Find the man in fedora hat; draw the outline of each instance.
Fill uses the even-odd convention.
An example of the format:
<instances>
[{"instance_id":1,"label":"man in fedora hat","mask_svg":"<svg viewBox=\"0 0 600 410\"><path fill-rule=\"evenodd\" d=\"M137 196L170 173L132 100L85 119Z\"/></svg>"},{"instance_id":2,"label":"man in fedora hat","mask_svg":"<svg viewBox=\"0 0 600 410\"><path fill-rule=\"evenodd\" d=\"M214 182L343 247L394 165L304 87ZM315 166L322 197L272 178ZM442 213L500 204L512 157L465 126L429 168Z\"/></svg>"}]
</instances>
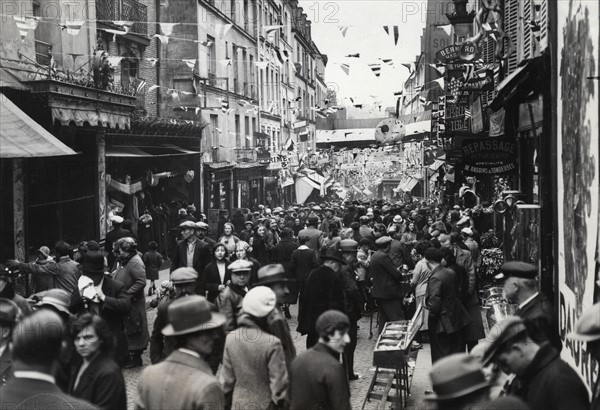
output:
<instances>
[{"instance_id":1,"label":"man in fedora hat","mask_svg":"<svg viewBox=\"0 0 600 410\"><path fill-rule=\"evenodd\" d=\"M499 366L501 370L508 374L516 375L507 391L508 395L515 395L523 399L532 410L562 410L566 409L581 410L589 408L588 392L583 382L572 367L559 358L559 353L547 342L537 343L528 331L528 323L522 318L515 316L510 316L499 323L499 331L484 354L482 361L485 366L492 361Z\"/></svg>"},{"instance_id":2,"label":"man in fedora hat","mask_svg":"<svg viewBox=\"0 0 600 410\"><path fill-rule=\"evenodd\" d=\"M288 323L280 307L285 304L289 291L288 285L293 281L288 276L283 265L279 264L271 264L263 267L258 270L258 279L254 286L264 286L268 287L275 293L277 300L277 304L274 310L267 318L267 323L271 334L279 338L282 344L285 356L286 364L289 371L292 360L296 357L296 352Z\"/></svg>"},{"instance_id":3,"label":"man in fedora hat","mask_svg":"<svg viewBox=\"0 0 600 410\"><path fill-rule=\"evenodd\" d=\"M212 353L221 328L226 320L222 314L212 312L210 303L202 296L192 295L174 300L168 307L168 325L163 328L162 332L164 336L173 338L176 349L162 362L150 366L144 370L139 380L136 409L221 409L224 405L223 392L219 384L205 358Z\"/></svg>"},{"instance_id":4,"label":"man in fedora hat","mask_svg":"<svg viewBox=\"0 0 600 410\"><path fill-rule=\"evenodd\" d=\"M319 217L315 215L310 215L307 220L307 228L303 229L299 231L298 236L305 236L309 238L308 242L306 244L309 248L318 253L320 246L320 240L324 232L320 230L317 227L319 223Z\"/></svg>"},{"instance_id":5,"label":"man in fedora hat","mask_svg":"<svg viewBox=\"0 0 600 410\"><path fill-rule=\"evenodd\" d=\"M320 314L328 310L334 309L344 313L344 302L343 285L339 273L342 266L346 264L341 251L333 248L328 248L326 252L321 255L322 264L314 270L308 275L300 301L298 324L298 331L302 334L308 334L306 342L307 349L311 347L318 342L318 334L315 328L315 324Z\"/></svg>"},{"instance_id":6,"label":"man in fedora hat","mask_svg":"<svg viewBox=\"0 0 600 410\"><path fill-rule=\"evenodd\" d=\"M404 281L402 271L395 266L389 254L393 240L390 236L383 236L375 241L378 250L371 256L370 267L370 272L373 284L372 289L372 295L377 301L379 312L379 333L382 330L386 322L391 321L404 320L403 307L403 299L410 290L410 284Z\"/></svg>"},{"instance_id":7,"label":"man in fedora hat","mask_svg":"<svg viewBox=\"0 0 600 410\"><path fill-rule=\"evenodd\" d=\"M320 314L315 324L315 330L318 336L318 343L298 356L292 363L291 382L291 403L290 408L294 410L315 409L324 409L347 410L351 409L350 400L350 391L346 371L339 361L339 355L343 353L346 345L350 343L350 337L348 331L350 325L347 315L337 310L328 310Z\"/></svg>"},{"instance_id":8,"label":"man in fedora hat","mask_svg":"<svg viewBox=\"0 0 600 410\"><path fill-rule=\"evenodd\" d=\"M51 310L43 309L35 312L18 323L13 330L11 346L13 365L13 378L0 388L0 396L3 407L23 409L57 408L84 409L95 409L96 407L87 402L63 393L56 383L54 373L64 340L66 328L59 316Z\"/></svg>"},{"instance_id":9,"label":"man in fedora hat","mask_svg":"<svg viewBox=\"0 0 600 410\"><path fill-rule=\"evenodd\" d=\"M600 363L600 303L592 305L591 309L583 314L575 324L575 331L567 334L567 338L576 341L585 342L587 345L587 351L594 359L598 363ZM600 410L600 377L598 377L592 389L592 399L591 410Z\"/></svg>"},{"instance_id":10,"label":"man in fedora hat","mask_svg":"<svg viewBox=\"0 0 600 410\"><path fill-rule=\"evenodd\" d=\"M538 268L528 263L517 261L511 261L503 264L500 269L501 273L496 275L496 279L503 280L503 288L507 298L510 303L518 304L518 308L515 314L528 322L528 328L533 338L538 342L549 341L559 353L562 349L562 342L558 330L559 328L555 312L551 302L546 296L538 291Z\"/></svg>"},{"instance_id":11,"label":"man in fedora hat","mask_svg":"<svg viewBox=\"0 0 600 410\"><path fill-rule=\"evenodd\" d=\"M12 336L13 330L19 320L20 320L21 314L19 307L11 300L4 298L0 298L0 386L2 386L13 377L12 370L12 354L9 346Z\"/></svg>"},{"instance_id":12,"label":"man in fedora hat","mask_svg":"<svg viewBox=\"0 0 600 410\"><path fill-rule=\"evenodd\" d=\"M165 359L174 349L173 338L167 338L162 334L162 330L168 323L168 306L176 299L181 297L193 295L195 292L198 274L193 268L183 267L177 269L170 274L170 279L173 285L174 290L174 294L162 300L158 306L156 315L150 340L150 360L153 365Z\"/></svg>"},{"instance_id":13,"label":"man in fedora hat","mask_svg":"<svg viewBox=\"0 0 600 410\"><path fill-rule=\"evenodd\" d=\"M194 222L187 220L178 225L181 231L181 240L177 242L170 269L171 272L180 267L189 267L194 268L197 272L201 273L210 261L211 257L209 245L206 242L199 240L195 233L197 227Z\"/></svg>"}]
</instances>

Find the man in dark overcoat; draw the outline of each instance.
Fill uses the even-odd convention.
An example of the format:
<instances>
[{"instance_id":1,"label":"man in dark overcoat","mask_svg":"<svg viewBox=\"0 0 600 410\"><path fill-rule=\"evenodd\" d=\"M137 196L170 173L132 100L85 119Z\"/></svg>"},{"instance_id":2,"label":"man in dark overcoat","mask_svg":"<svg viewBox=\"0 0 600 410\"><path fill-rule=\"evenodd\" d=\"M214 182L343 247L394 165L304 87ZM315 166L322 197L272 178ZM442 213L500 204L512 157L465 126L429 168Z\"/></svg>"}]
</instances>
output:
<instances>
[{"instance_id":1,"label":"man in dark overcoat","mask_svg":"<svg viewBox=\"0 0 600 410\"><path fill-rule=\"evenodd\" d=\"M470 324L470 317L460 301L457 289L456 276L454 272L445 268L441 264L443 256L441 250L434 248L428 248L424 255L427 265L431 272L425 300L426 306L429 311L428 326L431 348L432 363L448 355L464 351L463 329Z\"/></svg>"},{"instance_id":2,"label":"man in dark overcoat","mask_svg":"<svg viewBox=\"0 0 600 410\"><path fill-rule=\"evenodd\" d=\"M197 227L195 223L190 221L184 221L178 226L181 230L181 240L177 242L173 259L171 263L170 272L181 267L190 267L196 270L199 274L203 272L205 267L210 263L211 259L210 248L208 244L198 238L195 234ZM199 282L195 293L202 294L203 291L201 283Z\"/></svg>"},{"instance_id":3,"label":"man in dark overcoat","mask_svg":"<svg viewBox=\"0 0 600 410\"><path fill-rule=\"evenodd\" d=\"M288 305L296 303L297 293L295 290L296 284L290 268L291 262L290 256L298 247L295 240L293 238L293 229L286 227L281 231L280 236L281 240L275 245L271 252L272 263L277 264L281 264L284 268L289 280L288 287L294 287L294 292L289 292L283 305L281 306L286 318L291 320L291 316Z\"/></svg>"},{"instance_id":4,"label":"man in dark overcoat","mask_svg":"<svg viewBox=\"0 0 600 410\"><path fill-rule=\"evenodd\" d=\"M321 254L322 265L313 270L309 275L305 284L304 291L300 300L300 308L298 322L298 331L302 334L308 334L306 342L307 349L316 344L318 340L318 334L315 327L317 319L323 312L333 309L344 312L344 302L343 285L339 275L340 267L346 264L340 251L333 248L328 248L325 254Z\"/></svg>"}]
</instances>

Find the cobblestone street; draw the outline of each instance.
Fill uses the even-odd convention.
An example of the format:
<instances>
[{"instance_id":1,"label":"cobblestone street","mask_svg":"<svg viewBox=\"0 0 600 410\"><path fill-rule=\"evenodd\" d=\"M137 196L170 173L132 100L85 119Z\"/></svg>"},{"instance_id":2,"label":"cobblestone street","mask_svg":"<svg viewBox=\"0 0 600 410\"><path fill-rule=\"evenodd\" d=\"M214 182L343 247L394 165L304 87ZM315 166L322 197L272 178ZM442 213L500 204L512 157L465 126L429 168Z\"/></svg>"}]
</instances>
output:
<instances>
[{"instance_id":1,"label":"cobblestone street","mask_svg":"<svg viewBox=\"0 0 600 410\"><path fill-rule=\"evenodd\" d=\"M374 316L373 328L375 332L373 338L369 340L369 331L370 317L364 317L359 321L358 342L355 354L355 372L362 376L358 380L350 382L351 396L351 404L353 409L360 409L368 391L375 369L372 365L373 351L377 337L375 320L377 316ZM423 349L419 351L417 359L418 366L415 371L411 397L409 397L408 408L414 409L421 408L416 405L421 401L424 391L430 390L429 384L428 371L431 366L429 351L429 345L425 344ZM128 399L128 407L133 410L137 386L137 382L143 368L123 370L127 387ZM292 318L289 322L297 352L299 353L305 350L305 337L295 331L297 324L297 304L291 307ZM150 308L148 312L148 322L151 330L157 309ZM168 269L160 271L160 279L157 283L168 279ZM150 364L148 349L143 356L144 367ZM366 409L377 409L377 402L367 403ZM152 299L148 298L148 302Z\"/></svg>"}]
</instances>

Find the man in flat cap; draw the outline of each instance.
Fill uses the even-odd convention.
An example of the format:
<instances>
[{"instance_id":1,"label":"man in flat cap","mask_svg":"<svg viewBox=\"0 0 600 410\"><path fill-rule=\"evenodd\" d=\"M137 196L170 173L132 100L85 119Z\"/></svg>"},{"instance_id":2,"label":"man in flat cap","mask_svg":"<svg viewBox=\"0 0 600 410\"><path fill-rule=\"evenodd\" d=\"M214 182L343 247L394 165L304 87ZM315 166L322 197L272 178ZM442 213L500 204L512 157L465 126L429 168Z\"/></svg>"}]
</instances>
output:
<instances>
[{"instance_id":1,"label":"man in flat cap","mask_svg":"<svg viewBox=\"0 0 600 410\"><path fill-rule=\"evenodd\" d=\"M240 233L240 239L245 242L250 243L251 239L254 235L254 222L250 220L248 220L244 222L244 228Z\"/></svg>"},{"instance_id":2,"label":"man in flat cap","mask_svg":"<svg viewBox=\"0 0 600 410\"><path fill-rule=\"evenodd\" d=\"M340 230L343 228L342 221L338 216L334 216L334 210L330 207L324 207L324 217L319 228L323 232L329 232L330 226L336 226Z\"/></svg>"},{"instance_id":3,"label":"man in flat cap","mask_svg":"<svg viewBox=\"0 0 600 410\"><path fill-rule=\"evenodd\" d=\"M350 393L346 371L337 357L344 352L345 346L351 341L348 332L350 324L346 315L338 310L327 310L320 315L315 324L315 330L318 335L318 343L301 354L293 361L291 373L291 402L290 409L294 410L315 409L324 409L347 410L351 409L350 400Z\"/></svg>"},{"instance_id":4,"label":"man in flat cap","mask_svg":"<svg viewBox=\"0 0 600 410\"><path fill-rule=\"evenodd\" d=\"M325 311L332 309L344 312L344 302L343 285L339 273L342 266L346 264L342 254L339 250L332 248L328 248L324 254L321 254L322 265L311 271L307 278L300 302L298 321L298 331L302 334L308 334L306 341L306 347L309 348L318 342L319 336L315 328L315 324L319 316Z\"/></svg>"},{"instance_id":5,"label":"man in flat cap","mask_svg":"<svg viewBox=\"0 0 600 410\"><path fill-rule=\"evenodd\" d=\"M190 267L195 269L199 273L203 272L205 267L210 263L211 257L209 246L206 242L199 240L195 234L196 224L191 221L183 221L179 226L181 233L181 240L177 242L175 252L171 264L170 271L172 272L178 268L183 267Z\"/></svg>"},{"instance_id":6,"label":"man in flat cap","mask_svg":"<svg viewBox=\"0 0 600 410\"><path fill-rule=\"evenodd\" d=\"M173 339L169 338L165 338L161 331L168 323L168 306L175 300L181 297L189 296L194 294L196 289L198 274L193 268L183 267L175 270L170 274L170 279L173 285L174 293L165 298L159 303L150 340L150 360L153 365L165 359L174 349Z\"/></svg>"},{"instance_id":7,"label":"man in flat cap","mask_svg":"<svg viewBox=\"0 0 600 410\"><path fill-rule=\"evenodd\" d=\"M538 291L538 268L533 265L524 262L514 261L503 263L500 269L501 273L496 276L496 279L504 279L503 287L507 298L510 303L518 304L518 308L515 314L528 322L528 327L531 335L537 342L549 341L556 350L562 351L562 342L558 330L558 325L556 316L552 304L545 295Z\"/></svg>"},{"instance_id":8,"label":"man in flat cap","mask_svg":"<svg viewBox=\"0 0 600 410\"><path fill-rule=\"evenodd\" d=\"M319 218L315 215L310 215L307 220L307 228L301 230L298 235L308 237L309 241L305 245L317 253L319 252L320 244L320 240L324 232L320 230L317 227L319 223Z\"/></svg>"},{"instance_id":9,"label":"man in flat cap","mask_svg":"<svg viewBox=\"0 0 600 410\"><path fill-rule=\"evenodd\" d=\"M248 291L248 284L250 280L253 263L247 260L239 259L229 264L227 268L231 274L231 280L224 290L220 292L216 299L216 304L219 310L226 318L225 329L228 332L235 330L238 325L238 319L241 313L243 299Z\"/></svg>"},{"instance_id":10,"label":"man in flat cap","mask_svg":"<svg viewBox=\"0 0 600 410\"><path fill-rule=\"evenodd\" d=\"M378 250L372 255L369 269L373 284L372 289L372 295L377 301L379 312L379 332L381 332L386 322L391 321L404 320L403 305L403 300L410 290L410 284L405 282L401 271L394 264L389 254L392 242L392 238L388 236L383 236L375 241Z\"/></svg>"},{"instance_id":11,"label":"man in flat cap","mask_svg":"<svg viewBox=\"0 0 600 410\"><path fill-rule=\"evenodd\" d=\"M464 351L463 329L469 325L471 320L459 298L455 272L441 266L443 255L440 249L430 248L425 251L424 257L428 268L431 272L425 299L426 306L429 311L428 326L431 348L432 363L436 363L440 359L451 354Z\"/></svg>"},{"instance_id":12,"label":"man in flat cap","mask_svg":"<svg viewBox=\"0 0 600 410\"><path fill-rule=\"evenodd\" d=\"M215 248L217 242L211 238L207 236L209 225L203 221L199 221L195 223L196 228L195 233L198 239L202 242L206 243L209 247L210 255L212 255Z\"/></svg>"},{"instance_id":13,"label":"man in flat cap","mask_svg":"<svg viewBox=\"0 0 600 410\"><path fill-rule=\"evenodd\" d=\"M96 407L87 402L63 393L56 384L54 373L61 350L66 330L61 318L53 311L46 309L35 312L18 323L13 330L12 340L13 378L0 388L0 398L3 407L19 409L67 408L74 409L95 409Z\"/></svg>"},{"instance_id":14,"label":"man in flat cap","mask_svg":"<svg viewBox=\"0 0 600 410\"><path fill-rule=\"evenodd\" d=\"M136 409L222 409L224 405L224 394L205 357L211 355L225 321L223 315L212 312L210 303L202 296L192 295L174 300L167 308L168 324L162 331L163 335L174 339L175 350L163 361L144 369L138 383L138 396L136 400Z\"/></svg>"},{"instance_id":15,"label":"man in flat cap","mask_svg":"<svg viewBox=\"0 0 600 410\"><path fill-rule=\"evenodd\" d=\"M496 336L482 358L484 366L493 361L506 373L516 375L508 389L507 394L517 396L523 399L532 410L580 410L589 409L588 392L583 382L572 367L559 358L559 353L547 342L537 343L528 331L527 322L522 318L515 316L510 316L499 323L500 332Z\"/></svg>"},{"instance_id":16,"label":"man in flat cap","mask_svg":"<svg viewBox=\"0 0 600 410\"><path fill-rule=\"evenodd\" d=\"M584 313L575 324L575 331L567 334L567 338L576 341L584 342L588 345L586 351L593 357L597 364L600 364L600 302L592 306L588 311ZM600 375L595 382L592 391L592 401L590 409L593 410L600 410Z\"/></svg>"},{"instance_id":17,"label":"man in flat cap","mask_svg":"<svg viewBox=\"0 0 600 410\"><path fill-rule=\"evenodd\" d=\"M289 294L289 285L293 282L286 273L284 266L280 264L269 264L259 269L257 273L257 281L254 286L263 286L268 287L273 291L276 296L277 302L276 306L273 310L267 317L267 322L270 333L275 336L281 341L286 361L286 365L289 373L292 360L296 357L296 350L293 341L288 323L281 308L284 305Z\"/></svg>"}]
</instances>

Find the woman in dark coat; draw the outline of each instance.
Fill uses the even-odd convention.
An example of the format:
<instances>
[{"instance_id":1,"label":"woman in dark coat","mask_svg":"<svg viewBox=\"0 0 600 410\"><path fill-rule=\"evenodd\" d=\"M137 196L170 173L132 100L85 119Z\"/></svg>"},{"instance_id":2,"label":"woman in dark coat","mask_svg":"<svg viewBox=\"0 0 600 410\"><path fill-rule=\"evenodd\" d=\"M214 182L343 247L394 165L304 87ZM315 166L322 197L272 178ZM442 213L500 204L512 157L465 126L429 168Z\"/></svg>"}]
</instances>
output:
<instances>
[{"instance_id":1,"label":"woman in dark coat","mask_svg":"<svg viewBox=\"0 0 600 410\"><path fill-rule=\"evenodd\" d=\"M127 397L124 379L120 368L112 358L113 340L110 330L106 322L99 316L86 313L77 318L71 326L71 339L78 356L78 364L74 366L70 375L68 393L78 398L84 399L102 409L111 410L127 410Z\"/></svg>"},{"instance_id":2,"label":"woman in dark coat","mask_svg":"<svg viewBox=\"0 0 600 410\"><path fill-rule=\"evenodd\" d=\"M272 247L269 243L265 226L259 225L253 238L251 256L257 260L258 260L261 265L266 265L270 263L270 256Z\"/></svg>"},{"instance_id":3,"label":"woman in dark coat","mask_svg":"<svg viewBox=\"0 0 600 410\"><path fill-rule=\"evenodd\" d=\"M296 280L296 281L293 291L290 287L290 293L287 298L294 301L290 304L294 304L298 301L298 296L302 294L305 281L309 273L318 266L318 259L316 253L305 244L311 239L306 236L300 236L298 240L300 246L291 253L289 269L290 269L290 277Z\"/></svg>"},{"instance_id":4,"label":"woman in dark coat","mask_svg":"<svg viewBox=\"0 0 600 410\"><path fill-rule=\"evenodd\" d=\"M297 249L297 245L293 238L294 234L292 228L284 227L281 232L281 240L274 246L272 253L272 263L283 265L287 278L293 281L288 282L289 293L285 300L283 309L287 319L291 318L289 311L289 304L295 304L297 299L297 292L295 279L292 275L290 267L291 263L290 255Z\"/></svg>"},{"instance_id":5,"label":"woman in dark coat","mask_svg":"<svg viewBox=\"0 0 600 410\"><path fill-rule=\"evenodd\" d=\"M151 285L148 291L148 295L150 296L155 293L156 289L155 281L159 279L159 271L162 264L164 260L162 255L158 251L158 245L155 241L151 241L148 245L149 249L142 257L145 267L147 280L149 280Z\"/></svg>"},{"instance_id":6,"label":"woman in dark coat","mask_svg":"<svg viewBox=\"0 0 600 410\"><path fill-rule=\"evenodd\" d=\"M213 262L209 263L204 270L203 275L204 285L201 287L208 292L207 298L211 303L215 303L217 296L224 290L231 278L231 274L227 267L229 254L225 245L220 243L215 246L213 253Z\"/></svg>"},{"instance_id":7,"label":"woman in dark coat","mask_svg":"<svg viewBox=\"0 0 600 410\"><path fill-rule=\"evenodd\" d=\"M149 339L149 334L146 311L144 289L146 285L146 277L144 264L137 252L137 243L131 238L120 238L116 244L119 253L117 269L112 274L113 278L122 283L125 287L132 304L132 309L125 321L125 328L130 359L128 363L125 364L124 368L142 367L142 362L141 355L148 345Z\"/></svg>"}]
</instances>

